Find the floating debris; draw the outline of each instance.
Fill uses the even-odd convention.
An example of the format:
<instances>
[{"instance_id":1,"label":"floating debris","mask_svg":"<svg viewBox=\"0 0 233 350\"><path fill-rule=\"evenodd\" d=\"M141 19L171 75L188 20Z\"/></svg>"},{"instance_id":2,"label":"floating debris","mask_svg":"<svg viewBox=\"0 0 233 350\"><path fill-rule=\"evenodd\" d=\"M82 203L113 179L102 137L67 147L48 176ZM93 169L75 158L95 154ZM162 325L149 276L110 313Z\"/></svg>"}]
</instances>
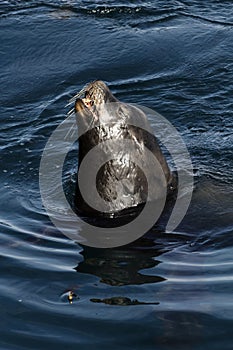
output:
<instances>
[{"instance_id":1,"label":"floating debris","mask_svg":"<svg viewBox=\"0 0 233 350\"><path fill-rule=\"evenodd\" d=\"M74 292L71 290L66 291L65 293L63 293L61 297L63 301L69 300L68 301L71 305L75 299L79 299L78 295Z\"/></svg>"},{"instance_id":2,"label":"floating debris","mask_svg":"<svg viewBox=\"0 0 233 350\"><path fill-rule=\"evenodd\" d=\"M136 299L131 300L130 298L126 297L121 297L122 296L118 297L106 298L102 299L94 298L90 299L91 302L98 303L104 303L110 305L128 306L131 305L157 305L160 303L158 302L141 302Z\"/></svg>"}]
</instances>

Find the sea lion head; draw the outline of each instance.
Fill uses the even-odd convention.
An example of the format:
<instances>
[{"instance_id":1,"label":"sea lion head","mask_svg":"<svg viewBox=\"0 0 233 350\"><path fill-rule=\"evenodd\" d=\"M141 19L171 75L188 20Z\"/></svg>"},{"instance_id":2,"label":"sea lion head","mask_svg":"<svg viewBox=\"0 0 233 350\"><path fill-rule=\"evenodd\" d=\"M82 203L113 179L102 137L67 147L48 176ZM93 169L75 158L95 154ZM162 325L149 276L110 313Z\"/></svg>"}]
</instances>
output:
<instances>
[{"instance_id":1,"label":"sea lion head","mask_svg":"<svg viewBox=\"0 0 233 350\"><path fill-rule=\"evenodd\" d=\"M83 124L90 125L90 123L94 124L97 122L104 121L104 115L109 120L109 105L113 102L119 102L113 95L107 86L104 82L100 80L96 80L88 84L76 95L75 108L75 112L77 116L79 125L81 121Z\"/></svg>"},{"instance_id":2,"label":"sea lion head","mask_svg":"<svg viewBox=\"0 0 233 350\"><path fill-rule=\"evenodd\" d=\"M104 82L100 80L97 80L90 83L84 88L86 101L91 103L92 106L93 104L97 106L102 103L105 102L114 102L118 100L113 96L111 92L107 86Z\"/></svg>"}]
</instances>

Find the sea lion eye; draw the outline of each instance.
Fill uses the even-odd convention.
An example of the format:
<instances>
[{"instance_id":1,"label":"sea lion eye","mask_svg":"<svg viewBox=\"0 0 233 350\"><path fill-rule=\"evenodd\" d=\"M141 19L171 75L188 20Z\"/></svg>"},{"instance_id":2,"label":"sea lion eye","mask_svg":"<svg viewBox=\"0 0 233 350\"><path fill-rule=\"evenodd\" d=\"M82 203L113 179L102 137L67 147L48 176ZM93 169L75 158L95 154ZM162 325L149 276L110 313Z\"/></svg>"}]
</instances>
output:
<instances>
[{"instance_id":1,"label":"sea lion eye","mask_svg":"<svg viewBox=\"0 0 233 350\"><path fill-rule=\"evenodd\" d=\"M88 97L86 97L82 99L83 102L87 108L89 108L93 106L94 103L95 102Z\"/></svg>"}]
</instances>

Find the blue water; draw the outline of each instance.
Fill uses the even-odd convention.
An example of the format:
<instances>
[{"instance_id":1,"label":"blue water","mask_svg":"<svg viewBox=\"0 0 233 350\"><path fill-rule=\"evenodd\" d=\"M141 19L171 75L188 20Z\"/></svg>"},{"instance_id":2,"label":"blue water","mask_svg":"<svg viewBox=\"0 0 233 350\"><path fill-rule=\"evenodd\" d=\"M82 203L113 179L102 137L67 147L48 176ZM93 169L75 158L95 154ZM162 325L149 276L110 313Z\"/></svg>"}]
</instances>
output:
<instances>
[{"instance_id":1,"label":"blue water","mask_svg":"<svg viewBox=\"0 0 233 350\"><path fill-rule=\"evenodd\" d=\"M1 182L0 241L1 272L0 295L1 308L0 349L129 349L196 349L232 349L233 303L233 181L232 167L233 121L232 117L233 101L232 95L233 87L233 6L231 1L172 1L71 1L10 1L2 0L0 6L1 56L0 93L0 178ZM88 82L94 79L103 79L121 101L141 104L159 112L177 128L186 144L192 158L195 175L195 188L190 208L181 224L172 234L152 230L152 238L145 238L129 247L98 249L83 247L66 237L53 226L42 204L39 188L39 169L42 152L50 135L66 116L68 100ZM64 186L71 189L74 184L77 164L76 153L72 152L64 172ZM130 305L126 302L113 304L114 298L137 300L138 304ZM68 293L75 293L72 305L68 300Z\"/></svg>"}]
</instances>

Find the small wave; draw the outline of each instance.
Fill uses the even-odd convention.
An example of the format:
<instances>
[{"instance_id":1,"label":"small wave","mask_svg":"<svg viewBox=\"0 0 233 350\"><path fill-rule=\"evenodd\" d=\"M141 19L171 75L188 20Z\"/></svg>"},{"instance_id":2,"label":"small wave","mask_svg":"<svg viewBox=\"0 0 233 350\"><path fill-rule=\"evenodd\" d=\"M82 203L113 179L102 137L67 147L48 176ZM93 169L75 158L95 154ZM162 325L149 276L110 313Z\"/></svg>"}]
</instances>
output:
<instances>
[{"instance_id":1,"label":"small wave","mask_svg":"<svg viewBox=\"0 0 233 350\"><path fill-rule=\"evenodd\" d=\"M227 248L233 247L233 225L227 225L229 226L221 227L217 227L217 226L213 229L203 233L199 235L193 243L192 242L191 250L198 251L212 252L214 254L219 251L223 250ZM227 214L226 209L223 214L219 213L219 216L228 215L226 214L231 215L231 209Z\"/></svg>"},{"instance_id":2,"label":"small wave","mask_svg":"<svg viewBox=\"0 0 233 350\"><path fill-rule=\"evenodd\" d=\"M27 16L48 14L57 19L65 19L74 16L92 16L100 19L103 18L109 18L127 20L127 25L141 29L148 28L162 22L166 22L178 17L186 17L195 20L221 26L233 26L233 20L228 20L231 10L228 6L220 11L224 10L225 14L221 19L215 14L219 12L221 5L207 7L205 13L198 2L194 4L182 1L172 3L168 5L162 1L158 5L149 3L145 5L146 4L139 1L135 4L129 3L128 4L119 2L116 4L111 2L107 5L103 5L96 1L88 2L82 1L78 4L74 1L41 1L37 0L33 1L23 1L25 2L8 0L2 2L0 10L0 17L17 16Z\"/></svg>"},{"instance_id":3,"label":"small wave","mask_svg":"<svg viewBox=\"0 0 233 350\"><path fill-rule=\"evenodd\" d=\"M79 16L92 16L98 18L104 18L127 19L128 24L134 26L142 26L146 24L144 18L149 18L153 19L151 25L157 22L166 21L174 17L179 11L184 9L183 5L175 4L168 6L164 4L161 6L156 6L148 4L146 5L139 2L135 4L130 3L126 4L121 4L120 2L117 4L101 5L95 2L88 3L86 2L77 3L72 1L40 1L24 1L23 3L20 1L5 1L0 10L0 15L1 17L25 15L35 15L35 11L40 15L41 10L45 9L45 12L51 11L51 16L60 19L72 17L72 15ZM132 23L129 22L133 19Z\"/></svg>"},{"instance_id":4,"label":"small wave","mask_svg":"<svg viewBox=\"0 0 233 350\"><path fill-rule=\"evenodd\" d=\"M210 23L214 25L229 26L233 26L233 21L223 21L212 18L210 18L200 15L193 14L189 12L180 11L179 14L180 15L182 16L191 18L199 21L206 22Z\"/></svg>"}]
</instances>

